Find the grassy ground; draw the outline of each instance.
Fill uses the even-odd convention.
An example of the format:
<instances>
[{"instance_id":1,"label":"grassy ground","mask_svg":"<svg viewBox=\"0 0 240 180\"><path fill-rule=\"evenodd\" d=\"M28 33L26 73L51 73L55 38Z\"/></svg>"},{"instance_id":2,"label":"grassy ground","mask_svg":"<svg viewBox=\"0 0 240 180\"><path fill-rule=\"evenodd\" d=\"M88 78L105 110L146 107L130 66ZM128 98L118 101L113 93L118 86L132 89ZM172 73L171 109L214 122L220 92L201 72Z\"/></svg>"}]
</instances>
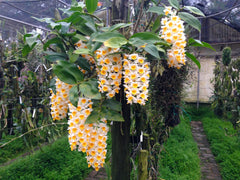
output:
<instances>
[{"instance_id":1,"label":"grassy ground","mask_svg":"<svg viewBox=\"0 0 240 180\"><path fill-rule=\"evenodd\" d=\"M77 179L81 180L93 169L89 169L84 154L76 151L70 151L68 141L66 136L54 142L52 145L43 147L42 151L38 151L32 155L20 159L7 166L0 168L0 179L6 179L10 180L23 179L31 180L42 179L55 179L59 180L64 179Z\"/></svg>"},{"instance_id":2,"label":"grassy ground","mask_svg":"<svg viewBox=\"0 0 240 180\"><path fill-rule=\"evenodd\" d=\"M189 122L189 119L181 118L181 123L173 129L168 140L164 145L164 149L160 155L160 166L159 170L160 174L160 178L168 180L199 180L201 176L200 167L200 161L198 155L198 150L197 145L193 139Z\"/></svg>"},{"instance_id":3,"label":"grassy ground","mask_svg":"<svg viewBox=\"0 0 240 180\"><path fill-rule=\"evenodd\" d=\"M25 152L26 149L27 151L26 145L24 143L23 139L21 138L15 141L13 142L15 143L11 143L0 149L0 164L1 164L10 160ZM5 143L6 142L10 141L12 137L8 136L10 137L5 137L4 141L3 143L3 139L1 144L0 142L0 145ZM28 150L30 150L29 147Z\"/></svg>"},{"instance_id":4,"label":"grassy ground","mask_svg":"<svg viewBox=\"0 0 240 180\"><path fill-rule=\"evenodd\" d=\"M213 153L220 168L220 172L224 180L240 180L240 143L239 138L237 135L237 130L233 128L232 124L228 121L223 120L215 116L211 110L210 111L210 106L203 106L198 110L191 108L189 109L191 114L194 120L201 120L203 124L204 130L210 143L211 149Z\"/></svg>"},{"instance_id":5,"label":"grassy ground","mask_svg":"<svg viewBox=\"0 0 240 180\"><path fill-rule=\"evenodd\" d=\"M37 132L30 133L20 138L18 138L21 134L17 131L15 131L15 135L9 135L3 134L3 136L1 140L0 141L0 146L14 139L16 139L5 146L1 148L0 149L0 165L4 163L20 156L26 153L30 152L39 146L40 146L47 143L51 143L59 137L63 136L66 131L67 133L67 126L65 125L66 126L61 126L56 128L55 126L41 131L40 136Z\"/></svg>"}]
</instances>

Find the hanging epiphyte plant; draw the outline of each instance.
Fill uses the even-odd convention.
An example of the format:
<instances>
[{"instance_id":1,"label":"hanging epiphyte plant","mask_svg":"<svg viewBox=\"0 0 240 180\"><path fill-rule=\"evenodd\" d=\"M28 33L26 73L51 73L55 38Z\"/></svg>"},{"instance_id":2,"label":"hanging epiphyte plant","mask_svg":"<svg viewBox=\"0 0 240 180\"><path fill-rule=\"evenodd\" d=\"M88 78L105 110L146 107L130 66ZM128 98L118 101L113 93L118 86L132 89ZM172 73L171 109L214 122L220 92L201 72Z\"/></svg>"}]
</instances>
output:
<instances>
[{"instance_id":1,"label":"hanging epiphyte plant","mask_svg":"<svg viewBox=\"0 0 240 180\"><path fill-rule=\"evenodd\" d=\"M159 21L160 35L152 32L143 32L133 33L131 27L133 23L121 23L113 25L109 27L104 27L103 22L92 13L96 10L98 1L86 0L86 5L82 2L74 2L70 8L61 10L68 16L64 19L56 21L50 18L37 19L50 25L51 31L48 36L52 38L44 42L44 48L45 58L52 62L53 73L57 76L56 87L51 90L51 113L54 120L59 120L68 116L69 132L69 141L71 149L86 152L88 164L97 170L104 165L106 154L106 144L109 121L124 122L122 107L123 108L129 104L135 104L146 105L149 96L150 66L151 61L163 61L168 63L168 66L177 71L186 64L186 57L189 57L200 69L200 64L192 54L186 52L185 47L191 45L212 48L209 44L192 39L187 42L184 32L184 22L185 22L200 31L200 23L197 18L186 12L178 12L181 10L178 1L169 0L171 6L165 8L156 6L149 9L149 12L153 12L163 16L162 20L156 19L162 22L162 27ZM39 35L35 33L25 34L25 46L24 55L30 52L38 42ZM184 7L184 9L196 14L203 15L197 8ZM117 93L121 96L120 100L116 97ZM120 33L120 29L124 29L123 33ZM161 10L156 12L156 9Z\"/></svg>"}]
</instances>

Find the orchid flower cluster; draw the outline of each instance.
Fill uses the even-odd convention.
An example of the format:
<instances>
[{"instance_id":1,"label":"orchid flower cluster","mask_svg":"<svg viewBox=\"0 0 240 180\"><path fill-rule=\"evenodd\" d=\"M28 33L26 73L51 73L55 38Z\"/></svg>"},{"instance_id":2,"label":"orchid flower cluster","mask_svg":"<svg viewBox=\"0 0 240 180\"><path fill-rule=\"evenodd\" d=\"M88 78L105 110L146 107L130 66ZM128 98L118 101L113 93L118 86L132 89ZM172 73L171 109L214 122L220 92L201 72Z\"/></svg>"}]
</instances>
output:
<instances>
[{"instance_id":1,"label":"orchid flower cluster","mask_svg":"<svg viewBox=\"0 0 240 180\"><path fill-rule=\"evenodd\" d=\"M56 95L52 90L50 91L51 95L50 97L51 101L50 103L51 107L51 115L54 121L55 120L60 120L66 118L68 110L68 105L70 102L68 98L69 91L72 87L72 85L67 84L63 82L58 79L56 79Z\"/></svg>"},{"instance_id":2,"label":"orchid flower cluster","mask_svg":"<svg viewBox=\"0 0 240 180\"><path fill-rule=\"evenodd\" d=\"M69 109L68 117L69 117L68 123L69 125L68 130L69 134L68 137L71 149L72 150L76 150L86 152L87 156L86 156L89 167L92 166L97 172L101 166L102 168L105 161L107 151L106 148L107 144L106 143L108 130L107 121L105 118L102 118L99 123L85 124L87 117L91 114L92 110L92 104L91 99L80 97L78 101L78 106L76 107L71 104L69 100L69 91L72 87L72 85L67 84L57 79L56 82L56 93L55 95L51 89L51 113L53 120L60 120L67 117L68 107Z\"/></svg>"},{"instance_id":3,"label":"orchid flower cluster","mask_svg":"<svg viewBox=\"0 0 240 180\"><path fill-rule=\"evenodd\" d=\"M145 104L148 99L148 88L149 84L150 70L149 63L145 62L145 58L137 54L131 54L129 55L125 54L124 57L124 65L123 63L124 69L124 84L127 100L127 102L131 104L134 103L138 103L142 105L146 105Z\"/></svg>"},{"instance_id":4,"label":"orchid flower cluster","mask_svg":"<svg viewBox=\"0 0 240 180\"><path fill-rule=\"evenodd\" d=\"M184 27L183 23L184 23L177 15L177 11L171 9L173 8L169 6L165 8L164 12L167 17L163 18L162 17L161 24L162 26L160 31L161 37L169 43L172 44L172 48L167 51L168 60L168 66L170 67L174 67L178 69L180 69L182 65L185 65L186 59L185 54L186 38L185 34L184 33Z\"/></svg>"},{"instance_id":5,"label":"orchid flower cluster","mask_svg":"<svg viewBox=\"0 0 240 180\"><path fill-rule=\"evenodd\" d=\"M86 152L87 156L86 156L89 168L91 165L97 172L101 166L102 168L105 161L107 151L106 148L107 144L106 144L108 128L107 124L107 120L104 118L101 119L100 123L85 124L85 122L87 118L91 113L92 109L92 103L90 99L86 98L82 98L80 97L78 102L78 106L76 107L71 104L69 104L69 120L68 122L69 126L68 131L69 129L69 136L68 134L69 141L71 148L71 150L75 150L78 149L78 151Z\"/></svg>"},{"instance_id":6,"label":"orchid flower cluster","mask_svg":"<svg viewBox=\"0 0 240 180\"><path fill-rule=\"evenodd\" d=\"M98 60L97 66L98 65L97 71L98 69L98 75L99 91L102 93L106 93L107 98L111 98L115 96L115 94L119 92L122 76L122 62L121 55L119 54L113 54L119 51L117 50L119 49L114 49L103 46L104 47L99 48L95 53Z\"/></svg>"},{"instance_id":7,"label":"orchid flower cluster","mask_svg":"<svg viewBox=\"0 0 240 180\"><path fill-rule=\"evenodd\" d=\"M82 54L81 56L86 59L87 59L90 65L90 69L93 70L95 66L95 61L93 57L87 54ZM86 49L88 48L84 42L80 40L75 44L75 48L78 49ZM79 68L83 74L86 74L86 70L85 70L80 67Z\"/></svg>"}]
</instances>

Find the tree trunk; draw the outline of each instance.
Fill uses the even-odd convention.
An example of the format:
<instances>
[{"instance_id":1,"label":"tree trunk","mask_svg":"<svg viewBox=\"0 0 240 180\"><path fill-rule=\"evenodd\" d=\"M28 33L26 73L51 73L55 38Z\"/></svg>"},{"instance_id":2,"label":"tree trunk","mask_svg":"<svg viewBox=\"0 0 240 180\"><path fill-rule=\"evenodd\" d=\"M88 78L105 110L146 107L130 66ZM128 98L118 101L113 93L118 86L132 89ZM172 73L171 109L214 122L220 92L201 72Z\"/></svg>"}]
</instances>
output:
<instances>
[{"instance_id":1,"label":"tree trunk","mask_svg":"<svg viewBox=\"0 0 240 180\"><path fill-rule=\"evenodd\" d=\"M129 180L130 178L130 145L129 147L130 139L130 123L131 125L130 118L130 105L126 103L125 97L123 93L124 93L122 88L120 96L121 96L122 108L122 114L125 121L126 122L114 122L112 128L112 179L115 180Z\"/></svg>"},{"instance_id":2,"label":"tree trunk","mask_svg":"<svg viewBox=\"0 0 240 180\"><path fill-rule=\"evenodd\" d=\"M120 96L118 99L122 104L122 114L125 121L126 122L114 122L112 128L112 180L129 180L130 178L130 145L129 147L130 139L130 106L131 105L127 104L126 99L124 93L124 88L122 84L120 92ZM121 22L126 22L128 17L128 0L115 0L113 1L112 12L112 24L118 23Z\"/></svg>"}]
</instances>

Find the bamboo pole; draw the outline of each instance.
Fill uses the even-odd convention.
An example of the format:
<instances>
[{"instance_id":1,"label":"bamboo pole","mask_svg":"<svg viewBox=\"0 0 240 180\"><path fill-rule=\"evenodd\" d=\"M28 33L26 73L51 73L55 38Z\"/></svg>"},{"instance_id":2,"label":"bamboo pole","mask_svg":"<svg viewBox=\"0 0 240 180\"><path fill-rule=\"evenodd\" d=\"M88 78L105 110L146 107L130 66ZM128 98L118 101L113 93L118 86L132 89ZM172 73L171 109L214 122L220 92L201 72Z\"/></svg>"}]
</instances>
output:
<instances>
[{"instance_id":1,"label":"bamboo pole","mask_svg":"<svg viewBox=\"0 0 240 180\"><path fill-rule=\"evenodd\" d=\"M147 180L148 178L148 169L147 171L148 163L148 151L146 150L140 150L139 154L138 165L138 180Z\"/></svg>"}]
</instances>

